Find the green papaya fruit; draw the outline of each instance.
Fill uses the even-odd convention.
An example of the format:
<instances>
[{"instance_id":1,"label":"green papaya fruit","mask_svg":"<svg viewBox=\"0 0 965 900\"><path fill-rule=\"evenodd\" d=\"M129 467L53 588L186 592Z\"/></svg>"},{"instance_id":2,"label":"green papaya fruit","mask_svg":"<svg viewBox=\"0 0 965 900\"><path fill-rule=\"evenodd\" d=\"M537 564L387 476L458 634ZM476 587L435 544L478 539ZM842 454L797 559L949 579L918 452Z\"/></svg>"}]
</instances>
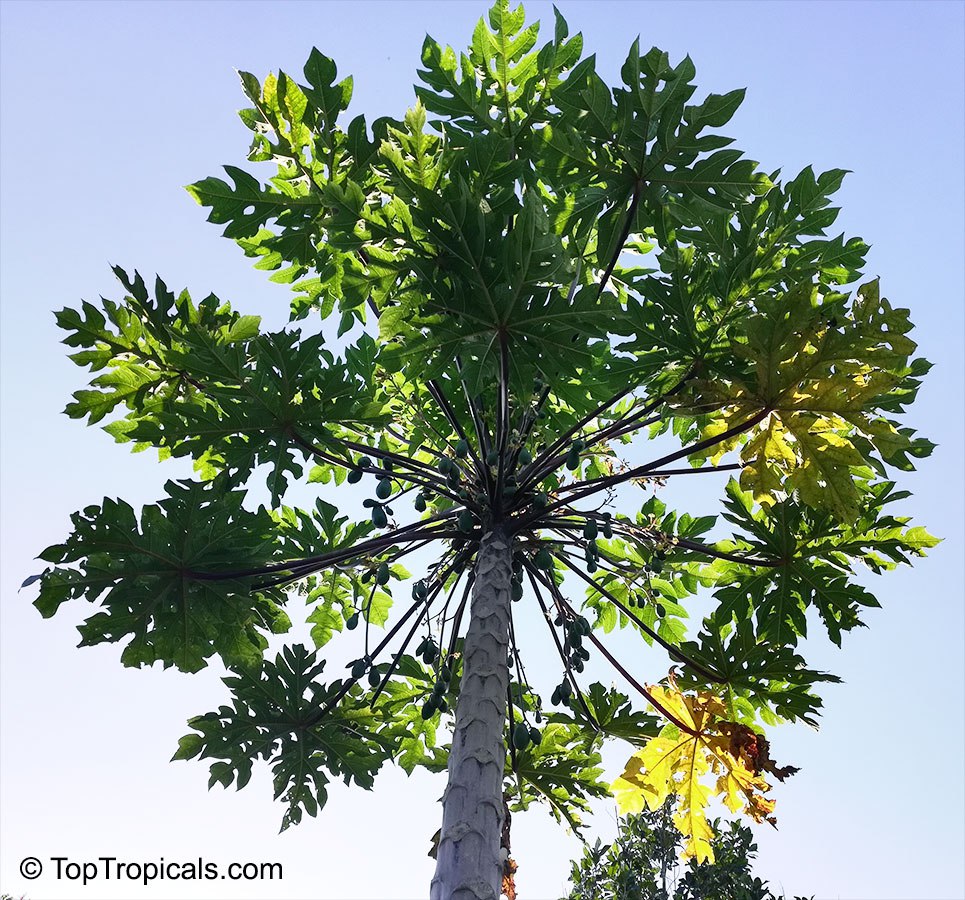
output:
<instances>
[{"instance_id":1,"label":"green papaya fruit","mask_svg":"<svg viewBox=\"0 0 965 900\"><path fill-rule=\"evenodd\" d=\"M377 572L376 580L379 585L386 585L390 578L390 569L387 562L382 562L379 566Z\"/></svg>"},{"instance_id":2,"label":"green papaya fruit","mask_svg":"<svg viewBox=\"0 0 965 900\"><path fill-rule=\"evenodd\" d=\"M358 469L349 469L346 480L350 483L353 484L360 482L363 476L362 470Z\"/></svg>"},{"instance_id":3,"label":"green papaya fruit","mask_svg":"<svg viewBox=\"0 0 965 900\"><path fill-rule=\"evenodd\" d=\"M354 630L358 626L359 622L359 614L356 612L351 615L346 621L346 628L349 630Z\"/></svg>"},{"instance_id":4,"label":"green papaya fruit","mask_svg":"<svg viewBox=\"0 0 965 900\"><path fill-rule=\"evenodd\" d=\"M575 446L571 446L567 454L565 465L569 470L574 471L578 469L580 465L580 451L575 448Z\"/></svg>"},{"instance_id":5,"label":"green papaya fruit","mask_svg":"<svg viewBox=\"0 0 965 900\"><path fill-rule=\"evenodd\" d=\"M389 478L382 478L377 482L376 493L377 497L382 500L388 499L392 493L392 484Z\"/></svg>"},{"instance_id":6,"label":"green papaya fruit","mask_svg":"<svg viewBox=\"0 0 965 900\"><path fill-rule=\"evenodd\" d=\"M380 506L373 506L371 517L373 523L376 528L385 528L388 520L385 510Z\"/></svg>"},{"instance_id":7,"label":"green papaya fruit","mask_svg":"<svg viewBox=\"0 0 965 900\"><path fill-rule=\"evenodd\" d=\"M511 739L514 747L519 750L525 749L530 744L530 737L529 730L525 722L518 722L515 726L513 730Z\"/></svg>"},{"instance_id":8,"label":"green papaya fruit","mask_svg":"<svg viewBox=\"0 0 965 900\"><path fill-rule=\"evenodd\" d=\"M464 458L468 455L469 449L468 442L464 439L460 439L455 446L455 453L460 458Z\"/></svg>"}]
</instances>

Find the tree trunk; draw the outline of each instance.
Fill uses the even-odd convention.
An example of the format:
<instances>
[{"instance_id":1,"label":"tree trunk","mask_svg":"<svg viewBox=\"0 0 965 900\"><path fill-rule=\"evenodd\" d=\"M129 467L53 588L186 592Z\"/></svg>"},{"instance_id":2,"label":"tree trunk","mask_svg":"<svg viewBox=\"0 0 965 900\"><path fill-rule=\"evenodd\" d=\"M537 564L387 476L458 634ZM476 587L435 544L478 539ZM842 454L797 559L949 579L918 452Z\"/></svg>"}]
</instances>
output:
<instances>
[{"instance_id":1,"label":"tree trunk","mask_svg":"<svg viewBox=\"0 0 965 900\"><path fill-rule=\"evenodd\" d=\"M503 781L506 750L504 740L509 675L508 658L512 552L511 539L498 526L482 538L476 564L469 626L464 646L463 667L452 745L448 762L448 784L443 795L443 820L437 854L437 865L430 892L430 900L499 900L503 867L500 845L504 814Z\"/></svg>"}]
</instances>

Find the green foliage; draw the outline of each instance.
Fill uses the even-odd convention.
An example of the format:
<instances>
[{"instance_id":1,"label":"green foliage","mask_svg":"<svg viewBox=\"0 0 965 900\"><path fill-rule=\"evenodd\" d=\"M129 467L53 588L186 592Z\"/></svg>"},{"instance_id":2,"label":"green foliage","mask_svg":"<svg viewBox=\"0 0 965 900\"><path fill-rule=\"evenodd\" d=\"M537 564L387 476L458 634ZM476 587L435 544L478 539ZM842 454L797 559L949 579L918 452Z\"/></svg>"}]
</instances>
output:
<instances>
[{"instance_id":1,"label":"green foliage","mask_svg":"<svg viewBox=\"0 0 965 900\"><path fill-rule=\"evenodd\" d=\"M85 302L82 315L68 308L57 315L59 325L70 332L65 344L86 348L70 356L77 364L108 371L91 381L95 390L77 391L66 413L94 424L118 407L126 408L126 415L106 428L119 442L134 441L136 449L154 445L166 456L190 456L204 475L226 470L241 482L260 464L269 464L268 484L276 506L288 485L289 476L302 477L303 467L296 457L311 454L314 445L327 445L332 428L374 426L389 420L374 395L371 370L336 359L326 348L322 334L302 338L298 330L260 335L257 316L239 316L211 295L195 307L186 291L175 297L158 278L152 300L139 274L132 281L121 268L114 271L129 292L122 305L105 300L103 313Z\"/></svg>"},{"instance_id":2,"label":"green foliage","mask_svg":"<svg viewBox=\"0 0 965 900\"><path fill-rule=\"evenodd\" d=\"M883 509L885 505L908 494L894 491L894 483L885 481L864 485L861 506L853 522L839 522L828 510L811 508L793 496L771 506L754 509L750 495L742 492L732 480L727 488L724 516L744 531L734 541L718 543L719 549L744 551L749 558L762 557L776 560L774 565L756 568L728 559L717 559L701 573L724 585L715 591L720 603L717 614L722 622L735 614L741 620L753 614L760 637L772 645L794 644L807 633L806 607L815 606L831 638L840 647L842 632L863 624L859 616L860 608L880 605L866 588L853 580L858 561L875 572L890 570L931 548L938 542L921 527L909 527L907 517L894 517Z\"/></svg>"},{"instance_id":3,"label":"green foliage","mask_svg":"<svg viewBox=\"0 0 965 900\"><path fill-rule=\"evenodd\" d=\"M345 782L371 788L378 770L389 756L401 755L400 764L409 771L416 762L438 767L445 765L433 752L436 731L430 723L418 722L412 712L413 689L396 688L381 704L370 704L367 694L355 686L329 715L320 718L317 710L329 702L343 684L339 680L327 685L318 680L326 662L299 644L279 652L274 662L266 661L259 671L244 671L223 680L232 695L232 704L188 721L193 731L181 738L174 759L211 758L209 788L214 785L244 787L251 775L253 763L261 758L273 766L275 798L288 804L281 830L299 822L306 811L312 817L325 802L330 776L341 776Z\"/></svg>"},{"instance_id":4,"label":"green foliage","mask_svg":"<svg viewBox=\"0 0 965 900\"><path fill-rule=\"evenodd\" d=\"M759 877L752 875L751 866L757 852L751 829L737 822L729 822L727 829L721 829L719 821L713 824L718 835L712 840L715 862L699 862L691 858L684 866L679 859L680 835L672 826L671 816L674 803L671 798L658 811L647 810L620 820L617 837L611 845L596 844L585 848L582 858L572 862L570 880L573 886L564 900L780 900Z\"/></svg>"},{"instance_id":5,"label":"green foliage","mask_svg":"<svg viewBox=\"0 0 965 900\"><path fill-rule=\"evenodd\" d=\"M697 94L694 63L633 42L616 87L608 87L558 12L548 41L519 8L497 0L462 54L426 38L414 106L398 118L347 117L353 84L316 48L297 77L241 73L252 171L232 166L187 188L214 224L276 282L289 285L292 324L271 334L212 295L199 302L116 268L124 297L57 313L73 361L93 374L65 410L137 449L192 459L199 481L168 482L166 498L138 512L112 499L74 514L72 535L44 552L37 607L49 617L68 599L100 605L81 627L82 643L120 642L124 664L200 669L216 654L228 667L232 704L194 720L177 757L212 757L212 783L244 785L256 759L271 764L288 825L323 805L330 776L367 786L385 762L442 769L447 748L436 732L458 700L465 624L479 541L497 523L513 534L513 601L539 605L559 655L558 667L529 681L523 670L523 636L511 633L516 686L506 786L518 808L538 799L571 826L602 791L599 748L610 737L641 747L659 732L637 659L618 661L604 643L614 629L629 629L662 654L646 666L675 664L679 686L718 698L734 724L818 719L820 686L839 679L809 667L798 646L813 610L837 645L877 603L858 566L880 573L920 556L937 541L886 506L909 496L892 481L933 448L900 420L930 365L916 356L907 309L892 306L862 274L866 245L859 237L829 236L844 170L766 175L723 133L745 92ZM668 478L734 470L723 503L734 536L718 540L715 516L670 511L656 494ZM296 645L265 661L266 634L287 631L293 595L304 598L314 653ZM366 493L361 521L320 497L308 510L292 506L295 491L341 492L346 482ZM341 631L361 647L346 676L326 683L320 651ZM644 702L581 680L592 657L608 660ZM400 602L404 556L430 543L439 551ZM271 508L246 509L244 488L255 475L266 478ZM715 606L695 636L686 632L693 599L709 593ZM646 462L630 464L648 436L662 439Z\"/></svg>"},{"instance_id":6,"label":"green foliage","mask_svg":"<svg viewBox=\"0 0 965 900\"><path fill-rule=\"evenodd\" d=\"M268 565L283 544L274 519L263 508L252 514L241 506L245 492L226 490L222 479L204 485L193 482L167 482L167 498L144 508L139 519L129 504L105 498L101 507L91 506L72 516L73 532L64 544L46 548L40 558L57 565L42 575L37 606L45 617L52 616L63 602L76 597L100 602L102 609L80 626L81 646L130 638L121 657L125 665L138 666L158 662L190 672L200 670L211 655L218 653L227 665L258 667L267 643L262 632L287 632L291 622L281 608L286 596L276 587L256 588L256 580L244 570ZM218 570L233 573L214 580L205 576ZM66 567L80 561L80 569Z\"/></svg>"}]
</instances>

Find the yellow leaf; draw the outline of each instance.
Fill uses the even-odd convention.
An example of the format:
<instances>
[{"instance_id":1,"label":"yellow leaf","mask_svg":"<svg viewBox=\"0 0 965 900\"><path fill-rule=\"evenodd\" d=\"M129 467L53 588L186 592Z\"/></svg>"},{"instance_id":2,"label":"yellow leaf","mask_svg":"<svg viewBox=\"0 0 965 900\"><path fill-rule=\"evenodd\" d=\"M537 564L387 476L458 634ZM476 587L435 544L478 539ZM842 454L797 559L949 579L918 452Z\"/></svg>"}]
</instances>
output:
<instances>
[{"instance_id":1,"label":"yellow leaf","mask_svg":"<svg viewBox=\"0 0 965 900\"><path fill-rule=\"evenodd\" d=\"M876 281L862 286L839 330L828 326L813 284L802 285L777 296L760 298L756 312L741 321L741 332L732 335L733 354L754 363L745 377L694 381L690 392L702 402L694 409L715 410L713 422L702 432L704 440L718 436L766 411L768 416L748 432L739 433L709 450L715 464L729 451L739 448L743 471L739 482L760 504L773 504L795 490L809 506L828 509L841 521L853 523L858 513L858 493L853 479L869 472L868 446L887 456L909 444L887 419L874 411L903 380L907 357L916 347L904 334L910 329L905 310L895 310L879 295Z\"/></svg>"},{"instance_id":2,"label":"yellow leaf","mask_svg":"<svg viewBox=\"0 0 965 900\"><path fill-rule=\"evenodd\" d=\"M658 809L672 792L680 798L674 822L685 838L684 855L696 857L698 861L714 861L710 842L714 835L704 812L712 794L719 795L733 812L742 810L756 820L773 822L774 801L764 796L771 787L760 773L767 770L782 779L796 770L791 767L779 768L770 760L767 741L747 727L724 719L725 705L713 694L707 691L684 696L670 679L670 687L646 686L653 706L673 721L628 760L625 772L610 785L621 814L640 812L645 805L652 810ZM715 776L712 787L705 783L705 776Z\"/></svg>"}]
</instances>

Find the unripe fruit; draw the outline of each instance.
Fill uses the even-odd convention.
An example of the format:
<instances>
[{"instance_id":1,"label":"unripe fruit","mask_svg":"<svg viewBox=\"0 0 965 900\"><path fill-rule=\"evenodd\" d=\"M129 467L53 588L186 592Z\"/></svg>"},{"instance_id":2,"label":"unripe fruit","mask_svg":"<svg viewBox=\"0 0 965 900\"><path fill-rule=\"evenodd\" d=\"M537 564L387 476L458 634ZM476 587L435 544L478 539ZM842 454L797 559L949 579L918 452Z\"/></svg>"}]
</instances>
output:
<instances>
[{"instance_id":1,"label":"unripe fruit","mask_svg":"<svg viewBox=\"0 0 965 900\"><path fill-rule=\"evenodd\" d=\"M580 452L572 445L567 455L565 465L569 470L574 471L578 469L580 465Z\"/></svg>"},{"instance_id":2,"label":"unripe fruit","mask_svg":"<svg viewBox=\"0 0 965 900\"><path fill-rule=\"evenodd\" d=\"M525 722L518 722L515 726L512 733L512 743L515 748L521 750L526 748L530 742L530 737L529 730Z\"/></svg>"}]
</instances>

